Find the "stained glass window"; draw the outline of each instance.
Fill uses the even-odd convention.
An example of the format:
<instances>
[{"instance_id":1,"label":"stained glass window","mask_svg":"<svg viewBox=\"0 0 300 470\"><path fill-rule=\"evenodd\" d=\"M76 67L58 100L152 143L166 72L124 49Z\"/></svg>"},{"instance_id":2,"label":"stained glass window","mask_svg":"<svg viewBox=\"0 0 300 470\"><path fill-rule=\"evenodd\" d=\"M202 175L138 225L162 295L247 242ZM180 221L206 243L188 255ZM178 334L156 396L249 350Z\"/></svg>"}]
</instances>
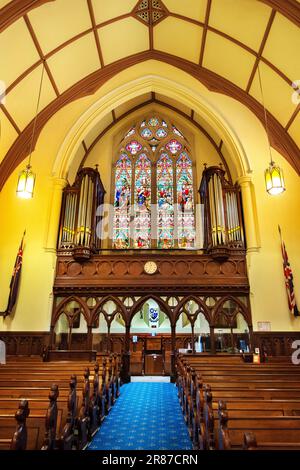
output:
<instances>
[{"instance_id":1,"label":"stained glass window","mask_svg":"<svg viewBox=\"0 0 300 470\"><path fill-rule=\"evenodd\" d=\"M134 192L135 196L134 217L134 248L151 248L151 162L146 154L142 153L139 157L135 165L135 183Z\"/></svg>"},{"instance_id":2,"label":"stained glass window","mask_svg":"<svg viewBox=\"0 0 300 470\"><path fill-rule=\"evenodd\" d=\"M174 243L174 212L173 189L174 182L173 181L173 163L171 158L164 152L157 163L157 201L158 223L158 248L168 249L173 247Z\"/></svg>"},{"instance_id":3,"label":"stained glass window","mask_svg":"<svg viewBox=\"0 0 300 470\"><path fill-rule=\"evenodd\" d=\"M141 135L144 139L148 139L152 137L153 136L152 132L149 128L145 128L141 131Z\"/></svg>"},{"instance_id":4,"label":"stained glass window","mask_svg":"<svg viewBox=\"0 0 300 470\"><path fill-rule=\"evenodd\" d=\"M131 128L127 133L125 136L125 138L126 138L134 134L135 134L135 128Z\"/></svg>"},{"instance_id":5,"label":"stained glass window","mask_svg":"<svg viewBox=\"0 0 300 470\"><path fill-rule=\"evenodd\" d=\"M168 150L174 155L182 149L182 144L179 143L176 139L172 139L171 141L166 144L167 151Z\"/></svg>"},{"instance_id":6,"label":"stained glass window","mask_svg":"<svg viewBox=\"0 0 300 470\"><path fill-rule=\"evenodd\" d=\"M193 184L193 179L192 162L186 152L182 152L176 164L176 177L178 213L178 244L179 248L193 248L195 239L194 203Z\"/></svg>"},{"instance_id":7,"label":"stained glass window","mask_svg":"<svg viewBox=\"0 0 300 470\"><path fill-rule=\"evenodd\" d=\"M144 119L129 129L120 145L120 156L115 165L113 248L126 249L130 248L141 249L157 248L161 249L180 248L195 248L195 231L193 167L187 142L184 136L173 123L156 116L151 116ZM132 135L136 135L135 140L125 140ZM156 239L151 241L151 234L156 233ZM151 203L156 203L156 208Z\"/></svg>"},{"instance_id":8,"label":"stained glass window","mask_svg":"<svg viewBox=\"0 0 300 470\"><path fill-rule=\"evenodd\" d=\"M166 137L167 135L167 131L165 129L161 128L159 128L156 132L156 136L161 139Z\"/></svg>"},{"instance_id":9,"label":"stained glass window","mask_svg":"<svg viewBox=\"0 0 300 470\"><path fill-rule=\"evenodd\" d=\"M115 186L114 209L113 243L115 248L122 249L130 248L130 235L129 231L130 215L131 190L132 176L132 165L130 160L126 154L122 154L119 160L117 161L115 171Z\"/></svg>"},{"instance_id":10,"label":"stained glass window","mask_svg":"<svg viewBox=\"0 0 300 470\"><path fill-rule=\"evenodd\" d=\"M132 155L136 155L142 148L142 146L139 142L135 141L131 141L130 143L126 145L126 150Z\"/></svg>"},{"instance_id":11,"label":"stained glass window","mask_svg":"<svg viewBox=\"0 0 300 470\"><path fill-rule=\"evenodd\" d=\"M174 126L171 128L173 129L173 133L182 138L184 138L184 137L180 131Z\"/></svg>"},{"instance_id":12,"label":"stained glass window","mask_svg":"<svg viewBox=\"0 0 300 470\"><path fill-rule=\"evenodd\" d=\"M148 124L149 126L154 127L158 126L159 125L159 121L158 118L154 117L153 117L149 119Z\"/></svg>"}]
</instances>

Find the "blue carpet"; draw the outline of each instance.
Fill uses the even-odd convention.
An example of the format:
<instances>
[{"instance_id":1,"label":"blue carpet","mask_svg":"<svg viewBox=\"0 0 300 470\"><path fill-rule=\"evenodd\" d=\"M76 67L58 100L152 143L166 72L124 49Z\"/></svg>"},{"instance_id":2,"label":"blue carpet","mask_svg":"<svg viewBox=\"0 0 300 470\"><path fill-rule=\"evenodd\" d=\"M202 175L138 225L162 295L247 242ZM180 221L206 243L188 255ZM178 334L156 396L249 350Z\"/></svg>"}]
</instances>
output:
<instances>
[{"instance_id":1,"label":"blue carpet","mask_svg":"<svg viewBox=\"0 0 300 470\"><path fill-rule=\"evenodd\" d=\"M131 383L121 386L121 394L111 411L106 418L89 446L88 450L192 450L192 445L179 403L175 385L170 383L157 383Z\"/></svg>"}]
</instances>

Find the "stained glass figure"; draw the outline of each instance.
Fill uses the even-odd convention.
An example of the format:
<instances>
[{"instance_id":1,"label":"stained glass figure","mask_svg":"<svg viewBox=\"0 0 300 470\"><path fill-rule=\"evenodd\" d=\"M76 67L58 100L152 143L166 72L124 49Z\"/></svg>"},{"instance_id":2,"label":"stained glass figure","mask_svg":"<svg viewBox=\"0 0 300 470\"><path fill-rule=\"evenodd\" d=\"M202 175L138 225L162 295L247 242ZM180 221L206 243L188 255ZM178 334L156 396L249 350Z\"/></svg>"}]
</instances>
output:
<instances>
[{"instance_id":1,"label":"stained glass figure","mask_svg":"<svg viewBox=\"0 0 300 470\"><path fill-rule=\"evenodd\" d=\"M143 139L148 139L152 137L153 135L150 129L148 128L144 128L141 132L141 137L145 138Z\"/></svg>"},{"instance_id":2,"label":"stained glass figure","mask_svg":"<svg viewBox=\"0 0 300 470\"><path fill-rule=\"evenodd\" d=\"M135 181L134 192L135 196L134 217L134 248L151 248L151 163L146 154L142 153L139 157L135 165Z\"/></svg>"},{"instance_id":3,"label":"stained glass figure","mask_svg":"<svg viewBox=\"0 0 300 470\"><path fill-rule=\"evenodd\" d=\"M154 127L158 126L159 125L159 121L158 118L154 117L153 117L149 119L148 124L149 126Z\"/></svg>"},{"instance_id":4,"label":"stained glass figure","mask_svg":"<svg viewBox=\"0 0 300 470\"><path fill-rule=\"evenodd\" d=\"M134 140L132 141L126 145L126 150L132 155L136 155L138 152L142 150L142 145L138 142Z\"/></svg>"},{"instance_id":5,"label":"stained glass figure","mask_svg":"<svg viewBox=\"0 0 300 470\"><path fill-rule=\"evenodd\" d=\"M195 230L194 207L193 175L192 162L186 152L182 152L176 164L176 179L178 212L178 218L177 222L178 226L178 244L179 248L193 248L195 244Z\"/></svg>"},{"instance_id":6,"label":"stained glass figure","mask_svg":"<svg viewBox=\"0 0 300 470\"><path fill-rule=\"evenodd\" d=\"M135 248L140 249L148 249L152 247L151 233L157 233L156 247L162 249L169 249L174 247L185 248L195 248L195 227L194 204L193 171L192 161L185 146L180 139L185 139L183 135L174 124L170 123L156 116L150 116L149 118L142 120L138 127L134 126L128 130L125 139L136 134L138 136L126 143L126 147L120 145L120 157L115 166L114 226L113 231L113 247L121 249ZM157 211L154 216L151 205L151 198L153 192L157 201ZM156 180L153 188L152 166L156 166ZM168 143L159 148L161 141L167 138Z\"/></svg>"},{"instance_id":7,"label":"stained glass figure","mask_svg":"<svg viewBox=\"0 0 300 470\"><path fill-rule=\"evenodd\" d=\"M167 135L167 131L164 129L163 128L159 128L156 132L156 136L161 139L165 138Z\"/></svg>"},{"instance_id":8,"label":"stained glass figure","mask_svg":"<svg viewBox=\"0 0 300 470\"><path fill-rule=\"evenodd\" d=\"M135 128L131 128L127 133L125 136L125 139L129 137L134 134L135 134Z\"/></svg>"},{"instance_id":9,"label":"stained glass figure","mask_svg":"<svg viewBox=\"0 0 300 470\"><path fill-rule=\"evenodd\" d=\"M182 150L182 144L175 139L171 139L166 146L167 150L168 150L174 155L180 151Z\"/></svg>"},{"instance_id":10,"label":"stained glass figure","mask_svg":"<svg viewBox=\"0 0 300 470\"><path fill-rule=\"evenodd\" d=\"M184 138L184 137L180 131L174 126L172 126L173 133L182 138Z\"/></svg>"},{"instance_id":11,"label":"stained glass figure","mask_svg":"<svg viewBox=\"0 0 300 470\"><path fill-rule=\"evenodd\" d=\"M164 152L157 163L157 201L158 209L157 207L158 215L158 248L166 249L174 247L174 214L173 191L173 163L171 158Z\"/></svg>"},{"instance_id":12,"label":"stained glass figure","mask_svg":"<svg viewBox=\"0 0 300 470\"><path fill-rule=\"evenodd\" d=\"M130 248L130 235L129 231L131 191L132 171L132 165L130 160L126 154L122 154L119 160L117 161L115 169L115 187L114 210L113 244L115 248L122 249Z\"/></svg>"}]
</instances>

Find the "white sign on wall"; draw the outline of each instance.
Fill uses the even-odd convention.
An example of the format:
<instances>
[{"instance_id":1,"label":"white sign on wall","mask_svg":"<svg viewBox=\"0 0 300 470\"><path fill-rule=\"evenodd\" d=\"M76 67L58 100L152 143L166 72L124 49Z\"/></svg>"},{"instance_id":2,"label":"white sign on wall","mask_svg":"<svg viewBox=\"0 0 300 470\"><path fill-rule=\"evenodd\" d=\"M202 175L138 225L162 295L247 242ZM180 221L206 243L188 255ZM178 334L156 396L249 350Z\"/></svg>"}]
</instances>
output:
<instances>
[{"instance_id":1,"label":"white sign on wall","mask_svg":"<svg viewBox=\"0 0 300 470\"><path fill-rule=\"evenodd\" d=\"M271 331L271 322L266 321L264 322L257 322L257 325L258 331Z\"/></svg>"}]
</instances>

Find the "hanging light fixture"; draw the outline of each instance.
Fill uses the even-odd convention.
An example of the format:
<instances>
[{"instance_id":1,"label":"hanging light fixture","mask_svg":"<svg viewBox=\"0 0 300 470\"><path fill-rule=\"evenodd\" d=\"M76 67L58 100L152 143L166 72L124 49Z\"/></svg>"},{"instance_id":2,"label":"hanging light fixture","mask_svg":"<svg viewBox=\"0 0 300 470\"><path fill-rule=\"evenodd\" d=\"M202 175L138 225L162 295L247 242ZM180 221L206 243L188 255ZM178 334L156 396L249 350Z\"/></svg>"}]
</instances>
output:
<instances>
[{"instance_id":1,"label":"hanging light fixture","mask_svg":"<svg viewBox=\"0 0 300 470\"><path fill-rule=\"evenodd\" d=\"M265 171L265 183L267 192L271 195L277 195L285 191L285 185L284 181L283 172L281 168L273 161L271 148L269 136L269 131L268 126L267 115L264 98L261 77L259 63L258 65L258 72L260 88L264 112L265 124L268 141L270 157L270 161L269 166Z\"/></svg>"},{"instance_id":2,"label":"hanging light fixture","mask_svg":"<svg viewBox=\"0 0 300 470\"><path fill-rule=\"evenodd\" d=\"M31 140L29 157L29 161L25 169L20 172L18 180L17 189L16 193L19 198L25 199L29 199L33 197L36 175L33 173L31 165L31 159L36 125L39 108L43 81L45 66L45 62L43 61L42 71L37 103L35 118L34 120L32 136Z\"/></svg>"}]
</instances>

